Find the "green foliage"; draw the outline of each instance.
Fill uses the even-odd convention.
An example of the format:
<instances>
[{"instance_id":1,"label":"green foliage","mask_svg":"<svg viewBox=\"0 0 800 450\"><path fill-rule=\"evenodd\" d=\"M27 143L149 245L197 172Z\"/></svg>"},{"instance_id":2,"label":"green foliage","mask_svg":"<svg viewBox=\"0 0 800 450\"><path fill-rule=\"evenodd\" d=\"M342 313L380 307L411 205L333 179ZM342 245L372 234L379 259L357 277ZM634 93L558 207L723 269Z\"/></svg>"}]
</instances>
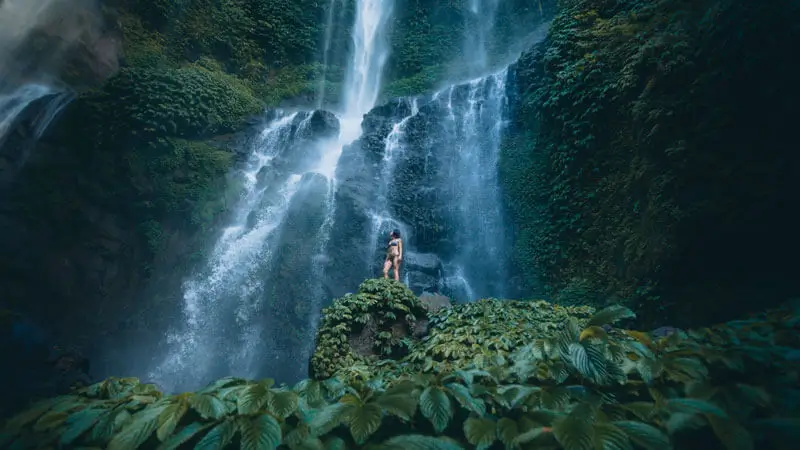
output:
<instances>
[{"instance_id":1,"label":"green foliage","mask_svg":"<svg viewBox=\"0 0 800 450\"><path fill-rule=\"evenodd\" d=\"M505 365L512 353L535 337L555 333L571 316L583 322L589 317L593 309L586 307L563 307L542 301L533 302L488 300L481 300L476 302L459 305L433 313L429 320L429 333L422 341L413 346L407 360L416 365L420 371L450 370L471 365L482 368L498 365Z\"/></svg>"},{"instance_id":2,"label":"green foliage","mask_svg":"<svg viewBox=\"0 0 800 450\"><path fill-rule=\"evenodd\" d=\"M331 306L323 310L324 317L317 334L317 346L311 361L311 370L316 378L328 378L343 369L350 371L352 375L358 377L361 369L366 368L365 364L381 357L387 358L402 354L408 340L417 321L425 317L426 311L415 295L403 284L387 279L370 279L361 284L356 294L351 294L335 300ZM357 343L360 349L354 349L352 343Z\"/></svg>"},{"instance_id":3,"label":"green foliage","mask_svg":"<svg viewBox=\"0 0 800 450\"><path fill-rule=\"evenodd\" d=\"M139 139L151 139L159 136L200 137L233 131L238 128L244 118L259 112L263 107L248 88L234 78L218 70L211 70L198 64L177 69L159 69L137 68L123 69L106 83L101 93L86 99L94 109L98 118L105 118L103 125L125 125L124 129L99 130L105 142L113 143L116 139L134 136Z\"/></svg>"},{"instance_id":4,"label":"green foliage","mask_svg":"<svg viewBox=\"0 0 800 450\"><path fill-rule=\"evenodd\" d=\"M554 297L567 288L593 292L599 299L616 295L629 301L650 324L668 315L676 320L702 322L757 306L765 298L787 298L798 285L781 280L795 279L783 268L790 263L777 251L792 233L776 204L790 200L788 186L779 187L770 180L794 178L783 150L790 111L786 98L800 96L796 82L781 68L793 63L788 42L797 41L797 28L792 25L800 13L796 2L782 1L768 5L721 0L683 1L563 0L546 42L524 55L517 66L513 138L504 147L503 182L517 233L515 259L524 273L538 273ZM750 245L737 238L743 235L775 236ZM723 255L734 246L741 251L735 260ZM746 95L726 95L722 92L742 92Z\"/></svg>"},{"instance_id":5,"label":"green foliage","mask_svg":"<svg viewBox=\"0 0 800 450\"><path fill-rule=\"evenodd\" d=\"M154 2L134 2L130 7L131 14L142 21L147 28L166 37L168 44L167 51L176 61L187 57L191 60L204 56L214 58L224 63L225 68L235 73L242 73L255 62L262 62L271 67L308 63L317 56L322 30L325 3L308 0L293 1L277 0L193 0L171 1L158 0ZM126 39L135 39L140 36L126 35Z\"/></svg>"},{"instance_id":6,"label":"green foliage","mask_svg":"<svg viewBox=\"0 0 800 450\"><path fill-rule=\"evenodd\" d=\"M41 448L57 445L126 449L224 448L229 445L246 449L363 448L446 449L481 448L590 450L597 448L629 449L716 448L704 438L716 435L718 448L733 450L759 448L791 448L791 443L766 430L798 424L798 364L785 358L792 348L779 345L794 330L800 310L783 309L748 319L661 337L611 326L632 314L623 307L613 306L589 316L586 326L571 317L556 332L532 337L509 357L513 364L491 365L484 370L469 366L437 373L392 374L344 383L337 378L303 381L292 387L276 387L271 379L251 381L230 377L221 379L196 392L164 396L153 386L131 379L112 378L63 396L36 403L6 422L0 434L0 446L14 448ZM367 295L387 294L395 286L370 279L361 286Z\"/></svg>"}]
</instances>

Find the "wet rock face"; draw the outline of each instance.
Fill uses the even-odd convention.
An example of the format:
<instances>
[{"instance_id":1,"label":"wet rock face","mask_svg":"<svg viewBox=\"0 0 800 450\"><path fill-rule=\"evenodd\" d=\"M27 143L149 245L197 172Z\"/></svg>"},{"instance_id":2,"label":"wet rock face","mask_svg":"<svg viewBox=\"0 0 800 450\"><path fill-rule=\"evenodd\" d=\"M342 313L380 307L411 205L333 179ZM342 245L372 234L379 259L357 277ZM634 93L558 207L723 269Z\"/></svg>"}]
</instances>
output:
<instances>
[{"instance_id":1,"label":"wet rock face","mask_svg":"<svg viewBox=\"0 0 800 450\"><path fill-rule=\"evenodd\" d=\"M306 139L329 139L337 136L340 130L340 124L338 119L332 112L321 110L315 110L309 115L305 113L297 116L302 117L300 120L307 120L304 129L298 132L299 136Z\"/></svg>"},{"instance_id":2,"label":"wet rock face","mask_svg":"<svg viewBox=\"0 0 800 450\"><path fill-rule=\"evenodd\" d=\"M49 335L40 327L26 318L8 311L0 310L0 349L3 355L3 363L7 370L0 371L0 394L4 400L0 404L0 418L8 416L32 401L69 392L71 388L91 384L92 380L88 373L90 368L89 362L78 349L53 345Z\"/></svg>"}]
</instances>

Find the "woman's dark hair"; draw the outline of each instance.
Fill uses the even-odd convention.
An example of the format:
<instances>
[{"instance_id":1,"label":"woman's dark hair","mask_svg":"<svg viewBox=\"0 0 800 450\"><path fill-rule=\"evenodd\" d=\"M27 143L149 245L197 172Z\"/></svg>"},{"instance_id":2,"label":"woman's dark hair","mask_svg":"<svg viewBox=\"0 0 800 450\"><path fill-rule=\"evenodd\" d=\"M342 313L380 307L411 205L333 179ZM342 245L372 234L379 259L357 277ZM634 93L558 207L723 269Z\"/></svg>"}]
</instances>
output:
<instances>
[{"instance_id":1,"label":"woman's dark hair","mask_svg":"<svg viewBox=\"0 0 800 450\"><path fill-rule=\"evenodd\" d=\"M396 238L399 238L400 236L400 231L398 230L393 230L391 233L392 236Z\"/></svg>"}]
</instances>

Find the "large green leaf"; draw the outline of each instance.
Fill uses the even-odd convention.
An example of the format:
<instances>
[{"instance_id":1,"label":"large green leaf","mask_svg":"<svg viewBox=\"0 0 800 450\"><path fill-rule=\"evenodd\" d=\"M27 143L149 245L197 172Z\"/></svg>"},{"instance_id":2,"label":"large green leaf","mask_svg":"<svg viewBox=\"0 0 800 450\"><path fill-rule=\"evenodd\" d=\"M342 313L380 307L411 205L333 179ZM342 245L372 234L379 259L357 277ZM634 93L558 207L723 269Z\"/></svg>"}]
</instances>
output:
<instances>
[{"instance_id":1,"label":"large green leaf","mask_svg":"<svg viewBox=\"0 0 800 450\"><path fill-rule=\"evenodd\" d=\"M16 432L28 424L38 419L48 411L50 410L55 402L53 399L49 399L37 403L29 407L29 408L14 416L6 422L3 428L8 432ZM69 400L73 399L78 400L78 398L69 396Z\"/></svg>"},{"instance_id":2,"label":"large green leaf","mask_svg":"<svg viewBox=\"0 0 800 450\"><path fill-rule=\"evenodd\" d=\"M189 405L202 417L206 419L219 419L229 413L229 409L224 401L211 394L196 394L189 397Z\"/></svg>"},{"instance_id":3,"label":"large green leaf","mask_svg":"<svg viewBox=\"0 0 800 450\"><path fill-rule=\"evenodd\" d=\"M594 441L593 443L594 432L592 425L594 419L594 415L591 408L588 405L580 404L565 416L560 416L555 419L553 423L553 432L559 443L563 446L565 450L589 450L594 448Z\"/></svg>"},{"instance_id":4,"label":"large green leaf","mask_svg":"<svg viewBox=\"0 0 800 450\"><path fill-rule=\"evenodd\" d=\"M157 430L156 434L159 440L163 442L171 435L184 415L187 411L189 406L185 400L182 399L168 405L158 417Z\"/></svg>"},{"instance_id":5,"label":"large green leaf","mask_svg":"<svg viewBox=\"0 0 800 450\"><path fill-rule=\"evenodd\" d=\"M496 390L500 397L495 400L499 400L506 408L513 409L515 408L527 400L532 395L542 390L537 387L527 386L515 384L510 385L500 386Z\"/></svg>"},{"instance_id":6,"label":"large green leaf","mask_svg":"<svg viewBox=\"0 0 800 450\"><path fill-rule=\"evenodd\" d=\"M271 397L271 393L268 387L261 383L257 383L249 386L238 395L237 404L238 413L243 415L256 413L266 406Z\"/></svg>"},{"instance_id":7,"label":"large green leaf","mask_svg":"<svg viewBox=\"0 0 800 450\"><path fill-rule=\"evenodd\" d=\"M299 422L297 426L285 432L285 435L282 442L292 448L298 447L305 441L312 437L310 428L308 424Z\"/></svg>"},{"instance_id":8,"label":"large green leaf","mask_svg":"<svg viewBox=\"0 0 800 450\"><path fill-rule=\"evenodd\" d=\"M191 439L197 434L206 429L214 425L214 423L208 423L204 424L197 422L188 425L172 435L164 442L159 446L157 450L175 450Z\"/></svg>"},{"instance_id":9,"label":"large green leaf","mask_svg":"<svg viewBox=\"0 0 800 450\"><path fill-rule=\"evenodd\" d=\"M626 410L631 412L639 418L643 420L649 420L655 412L655 404L652 402L645 402L642 401L638 402L632 402L619 405Z\"/></svg>"},{"instance_id":10,"label":"large green leaf","mask_svg":"<svg viewBox=\"0 0 800 450\"><path fill-rule=\"evenodd\" d=\"M325 450L346 450L347 448L346 444L344 440L338 437L333 436L333 437L326 438L324 442L324 446Z\"/></svg>"},{"instance_id":11,"label":"large green leaf","mask_svg":"<svg viewBox=\"0 0 800 450\"><path fill-rule=\"evenodd\" d=\"M634 450L626 433L619 428L609 423L601 423L603 422L594 424L595 436L595 448L605 450Z\"/></svg>"},{"instance_id":12,"label":"large green leaf","mask_svg":"<svg viewBox=\"0 0 800 450\"><path fill-rule=\"evenodd\" d=\"M413 395L407 394L383 394L376 397L375 402L387 413L398 417L406 421L410 421L416 412L418 401Z\"/></svg>"},{"instance_id":13,"label":"large green leaf","mask_svg":"<svg viewBox=\"0 0 800 450\"><path fill-rule=\"evenodd\" d=\"M291 415L297 410L299 397L294 391L273 391L268 406L269 410L277 416L281 418L285 418Z\"/></svg>"},{"instance_id":14,"label":"large green leaf","mask_svg":"<svg viewBox=\"0 0 800 450\"><path fill-rule=\"evenodd\" d=\"M463 450L463 447L451 439L434 437L421 435L402 435L391 438L381 444L381 448L387 450Z\"/></svg>"},{"instance_id":15,"label":"large green leaf","mask_svg":"<svg viewBox=\"0 0 800 450\"><path fill-rule=\"evenodd\" d=\"M281 442L282 435L280 426L276 420L270 414L263 414L255 418L244 421L241 426L241 450L274 450Z\"/></svg>"},{"instance_id":16,"label":"large green leaf","mask_svg":"<svg viewBox=\"0 0 800 450\"><path fill-rule=\"evenodd\" d=\"M613 424L624 431L633 442L648 450L667 450L673 448L667 435L660 430L650 425L641 422L631 421L614 421Z\"/></svg>"},{"instance_id":17,"label":"large green leaf","mask_svg":"<svg viewBox=\"0 0 800 450\"><path fill-rule=\"evenodd\" d=\"M520 433L519 425L515 420L505 417L498 420L497 425L497 436L502 443L508 448L513 447Z\"/></svg>"},{"instance_id":18,"label":"large green leaf","mask_svg":"<svg viewBox=\"0 0 800 450\"><path fill-rule=\"evenodd\" d=\"M206 393L212 393L217 391L225 387L242 384L246 382L246 380L240 378L234 377L225 377L210 383L204 388L196 392L199 394Z\"/></svg>"},{"instance_id":19,"label":"large green leaf","mask_svg":"<svg viewBox=\"0 0 800 450\"><path fill-rule=\"evenodd\" d=\"M92 441L106 442L110 440L118 429L127 424L127 421L133 417L131 415L122 405L107 415L104 415L92 429L91 438Z\"/></svg>"},{"instance_id":20,"label":"large green leaf","mask_svg":"<svg viewBox=\"0 0 800 450\"><path fill-rule=\"evenodd\" d=\"M667 407L672 411L677 412L703 414L711 414L723 418L727 418L728 416L721 408L707 401L693 398L674 398L667 401Z\"/></svg>"},{"instance_id":21,"label":"large green leaf","mask_svg":"<svg viewBox=\"0 0 800 450\"><path fill-rule=\"evenodd\" d=\"M66 427L62 432L60 439L60 443L63 445L68 445L87 431L100 419L102 415L109 413L109 410L105 409L85 409L71 415L66 422Z\"/></svg>"},{"instance_id":22,"label":"large green leaf","mask_svg":"<svg viewBox=\"0 0 800 450\"><path fill-rule=\"evenodd\" d=\"M66 422L69 416L67 413L61 412L49 412L44 415L38 419L33 428L33 431L38 432L43 432L59 426Z\"/></svg>"},{"instance_id":23,"label":"large green leaf","mask_svg":"<svg viewBox=\"0 0 800 450\"><path fill-rule=\"evenodd\" d=\"M727 450L754 450L754 445L753 439L750 434L742 425L731 419L719 416L715 414L706 413L705 416L718 438L725 446Z\"/></svg>"},{"instance_id":24,"label":"large green leaf","mask_svg":"<svg viewBox=\"0 0 800 450\"><path fill-rule=\"evenodd\" d=\"M195 450L221 450L231 442L238 429L238 423L235 419L229 418L213 427L195 446Z\"/></svg>"},{"instance_id":25,"label":"large green leaf","mask_svg":"<svg viewBox=\"0 0 800 450\"><path fill-rule=\"evenodd\" d=\"M136 449L148 439L157 427L160 414L166 409L167 405L159 405L146 408L134 415L132 419L109 443L108 450L121 450Z\"/></svg>"},{"instance_id":26,"label":"large green leaf","mask_svg":"<svg viewBox=\"0 0 800 450\"><path fill-rule=\"evenodd\" d=\"M458 383L450 383L445 386L450 393L457 401L461 406L481 417L486 414L486 406L484 400L473 397L467 387Z\"/></svg>"},{"instance_id":27,"label":"large green leaf","mask_svg":"<svg viewBox=\"0 0 800 450\"><path fill-rule=\"evenodd\" d=\"M611 305L595 313L593 317L588 322L586 326L588 327L595 326L602 326L608 324L612 324L620 320L627 318L634 318L636 317L635 313L628 308L618 305Z\"/></svg>"},{"instance_id":28,"label":"large green leaf","mask_svg":"<svg viewBox=\"0 0 800 450\"><path fill-rule=\"evenodd\" d=\"M352 405L347 415L347 419L352 437L358 445L363 444L380 426L382 418L382 409L377 403L368 403L360 405Z\"/></svg>"},{"instance_id":29,"label":"large green leaf","mask_svg":"<svg viewBox=\"0 0 800 450\"><path fill-rule=\"evenodd\" d=\"M435 386L429 386L424 390L420 396L420 409L424 417L428 419L433 425L436 432L441 433L448 425L453 416L453 407L449 397L443 390Z\"/></svg>"},{"instance_id":30,"label":"large green leaf","mask_svg":"<svg viewBox=\"0 0 800 450\"><path fill-rule=\"evenodd\" d=\"M326 434L339 425L345 418L345 414L350 406L342 403L334 403L336 404L329 405L316 412L311 421L310 426L312 434L313 435L318 437Z\"/></svg>"},{"instance_id":31,"label":"large green leaf","mask_svg":"<svg viewBox=\"0 0 800 450\"><path fill-rule=\"evenodd\" d=\"M487 448L496 440L497 434L497 424L494 420L482 418L474 418L472 417L465 420L463 427L464 435L469 443L476 446L477 449L481 450Z\"/></svg>"},{"instance_id":32,"label":"large green leaf","mask_svg":"<svg viewBox=\"0 0 800 450\"><path fill-rule=\"evenodd\" d=\"M570 363L575 367L580 374L589 380L598 383L603 383L607 376L606 361L602 353L597 347L590 345L585 345L578 343L570 343L568 347Z\"/></svg>"}]
</instances>

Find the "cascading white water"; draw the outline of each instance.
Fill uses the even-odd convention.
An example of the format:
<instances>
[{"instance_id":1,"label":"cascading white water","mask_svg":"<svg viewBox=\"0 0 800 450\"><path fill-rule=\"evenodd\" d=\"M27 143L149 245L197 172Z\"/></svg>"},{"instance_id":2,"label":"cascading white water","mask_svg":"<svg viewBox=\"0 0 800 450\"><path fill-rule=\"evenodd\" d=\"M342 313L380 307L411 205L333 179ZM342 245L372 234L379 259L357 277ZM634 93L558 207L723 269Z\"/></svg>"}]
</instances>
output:
<instances>
[{"instance_id":1,"label":"cascading white water","mask_svg":"<svg viewBox=\"0 0 800 450\"><path fill-rule=\"evenodd\" d=\"M368 214L372 222L367 260L373 264L380 258L377 241L392 228L398 228L407 235L406 246L409 263L413 266L420 246L427 254L436 253L443 264L443 285L426 287L438 290L444 289L460 300L473 300L479 297L503 295L507 255L498 176L499 153L505 121L507 69L438 91L423 106L415 99L408 115L395 123L385 139L380 179L372 209ZM403 212L409 202L422 206L423 210L410 216ZM454 248L445 251L440 241L455 242ZM408 274L412 287L419 288L415 273ZM430 232L431 226L436 237L421 235ZM432 217L435 224L426 223L426 217Z\"/></svg>"},{"instance_id":2,"label":"cascading white water","mask_svg":"<svg viewBox=\"0 0 800 450\"><path fill-rule=\"evenodd\" d=\"M0 146L8 133L31 104L46 97L51 97L50 103L34 118L35 135L39 136L63 107L72 97L67 88L58 81L58 66L68 49L76 42L99 27L99 21L94 0L82 0L78 3L68 0L2 0L0 4ZM50 39L46 53L28 47L36 32L47 34Z\"/></svg>"},{"instance_id":3,"label":"cascading white water","mask_svg":"<svg viewBox=\"0 0 800 450\"><path fill-rule=\"evenodd\" d=\"M447 182L452 201L451 217L458 226L457 232L458 250L452 262L457 268L457 279L463 280L463 289L472 295L502 297L504 293L502 283L506 276L506 245L498 171L500 147L506 119L505 110L507 105L506 88L507 69L489 76L471 81L467 85L466 99L460 107L453 105L452 96L459 87L448 88L448 127L451 131L453 157L448 168Z\"/></svg>"},{"instance_id":4,"label":"cascading white water","mask_svg":"<svg viewBox=\"0 0 800 450\"><path fill-rule=\"evenodd\" d=\"M149 372L149 377L167 391L195 388L215 378L228 375L257 377L264 371L277 378L291 381L305 374L323 298L322 278L324 273L328 243L336 209L336 171L343 148L360 136L362 116L373 107L379 93L382 74L388 56L387 23L392 13L393 1L359 0L353 30L353 51L347 70L339 120L338 137L306 138L301 137L315 127L313 113L299 113L282 117L268 125L259 140L242 175L245 192L231 221L215 245L204 269L190 277L184 287L183 322L167 334L166 349Z\"/></svg>"},{"instance_id":5,"label":"cascading white water","mask_svg":"<svg viewBox=\"0 0 800 450\"><path fill-rule=\"evenodd\" d=\"M494 17L501 0L470 0L469 10L474 14L475 30L467 33L464 40L465 50L465 55L471 55L464 61L471 76L487 70L489 63L488 41L490 40L492 30L494 27Z\"/></svg>"}]
</instances>

